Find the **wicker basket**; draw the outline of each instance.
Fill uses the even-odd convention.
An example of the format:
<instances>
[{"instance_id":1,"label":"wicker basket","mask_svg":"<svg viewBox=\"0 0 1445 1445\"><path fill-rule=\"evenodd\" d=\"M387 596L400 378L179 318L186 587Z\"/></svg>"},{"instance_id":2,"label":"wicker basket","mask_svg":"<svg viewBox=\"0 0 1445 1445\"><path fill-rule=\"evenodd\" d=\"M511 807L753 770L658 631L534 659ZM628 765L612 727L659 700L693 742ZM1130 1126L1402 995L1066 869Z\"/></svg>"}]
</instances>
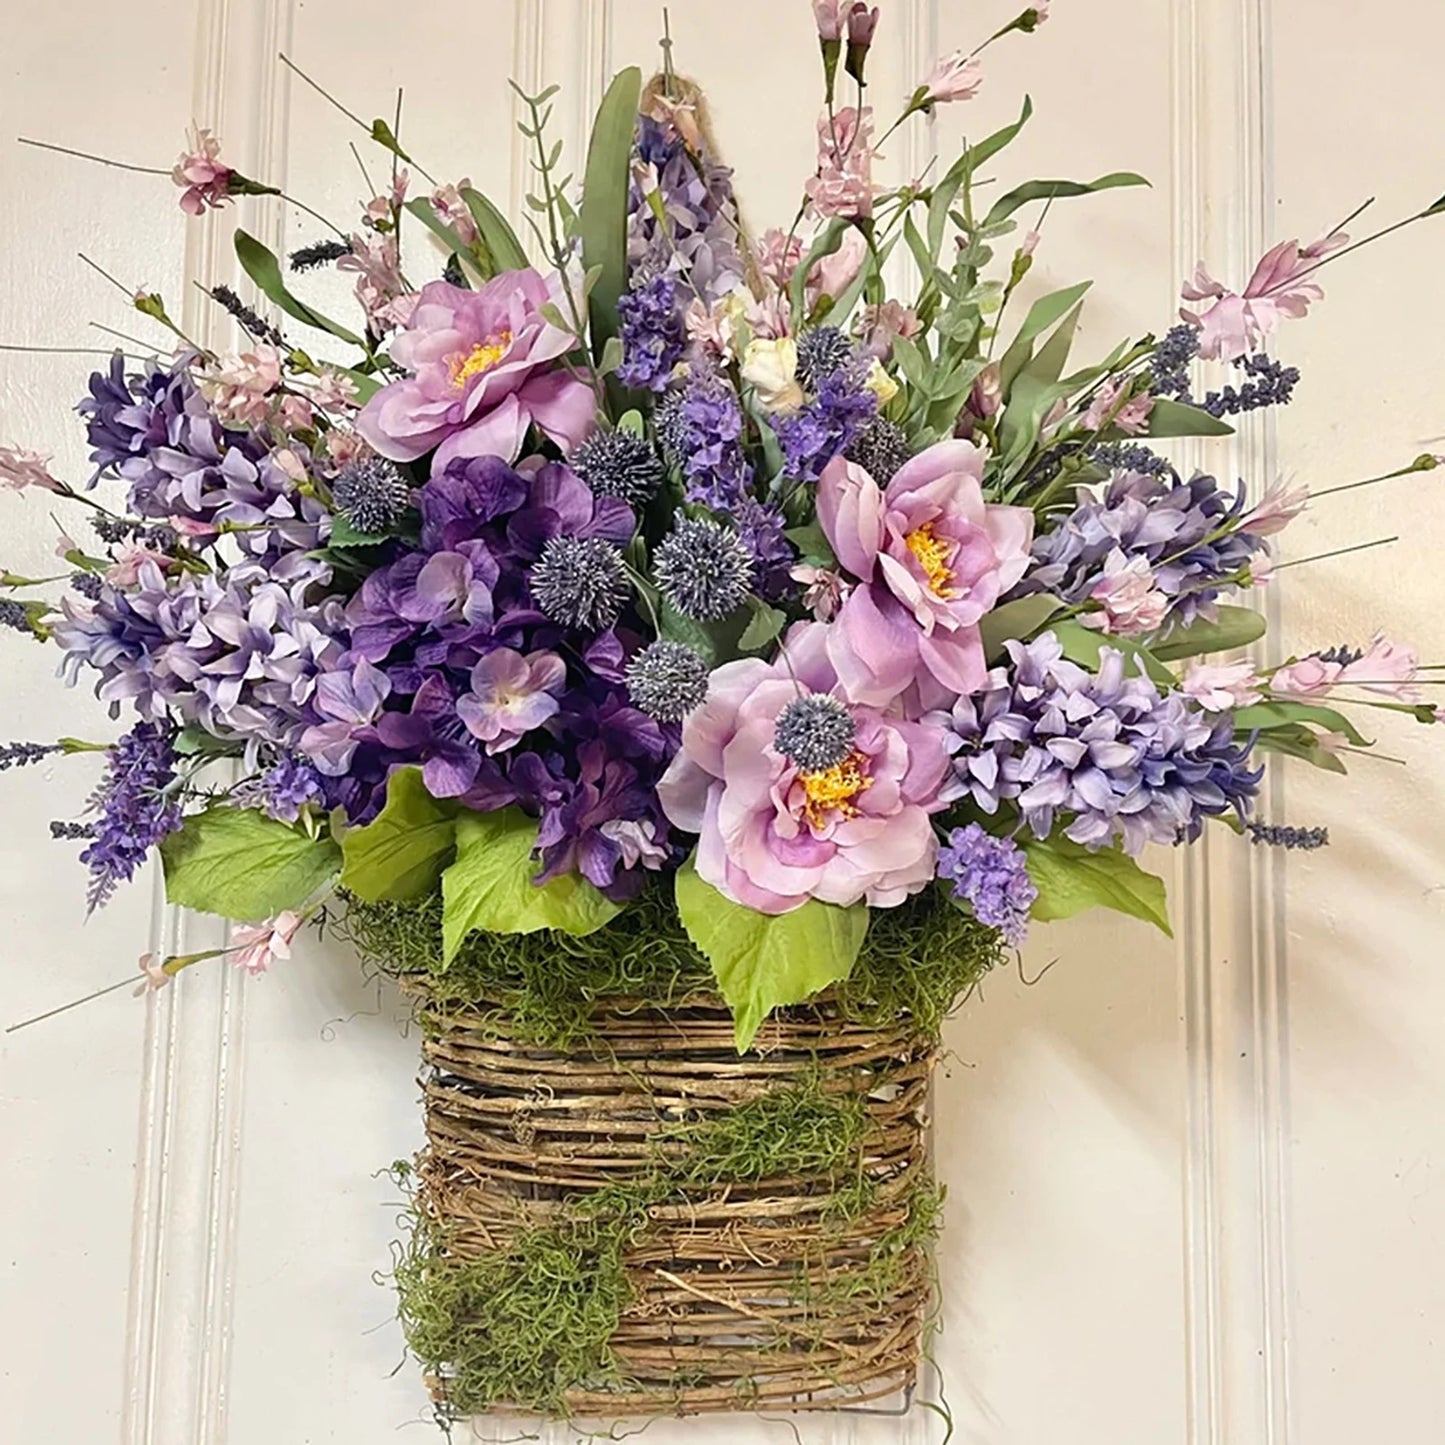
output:
<instances>
[{"instance_id":1,"label":"wicker basket","mask_svg":"<svg viewBox=\"0 0 1445 1445\"><path fill-rule=\"evenodd\" d=\"M935 1048L905 1023L876 1029L849 1021L825 1001L769 1021L748 1055L735 1053L732 1021L719 999L695 995L665 1009L625 998L594 1004L588 1044L563 1054L526 1044L498 1006L435 1000L414 980L423 1027L426 1147L417 1161L412 1279L423 1283L485 1267L472 1292L451 1290L441 1334L434 1318L422 1355L437 1408L449 1418L487 1411L603 1419L749 1409L835 1409L894 1396L905 1404L919 1368L932 1294L931 1229L938 1207L926 1147L926 1112ZM526 1369L551 1372L545 1402L533 1384L520 1399L477 1390L456 1362L464 1353L486 1362L500 1328L489 1312L511 1283L507 1260L525 1273L533 1243L566 1244L573 1229L579 1254L608 1239L616 1244L574 1288L599 1290L598 1275L617 1266L607 1298L586 1297L589 1321L605 1320L593 1350L561 1364L533 1342ZM747 1120L787 1120L764 1139L796 1137L823 1168L790 1169L785 1154L748 1152Z\"/></svg>"}]
</instances>

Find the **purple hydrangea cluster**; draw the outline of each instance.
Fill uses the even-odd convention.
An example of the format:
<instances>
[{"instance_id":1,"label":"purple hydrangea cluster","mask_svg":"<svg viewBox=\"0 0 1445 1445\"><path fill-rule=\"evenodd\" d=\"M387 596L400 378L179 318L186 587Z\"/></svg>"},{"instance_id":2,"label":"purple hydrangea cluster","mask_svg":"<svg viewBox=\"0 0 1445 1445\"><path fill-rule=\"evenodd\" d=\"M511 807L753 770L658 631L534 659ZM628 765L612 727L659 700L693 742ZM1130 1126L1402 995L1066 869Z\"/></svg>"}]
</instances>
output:
<instances>
[{"instance_id":1,"label":"purple hydrangea cluster","mask_svg":"<svg viewBox=\"0 0 1445 1445\"><path fill-rule=\"evenodd\" d=\"M740 401L734 388L718 374L699 370L684 389L668 400L659 419L659 431L668 453L683 470L686 481L686 499L718 511L731 511L742 502L753 477L743 446L744 420Z\"/></svg>"},{"instance_id":2,"label":"purple hydrangea cluster","mask_svg":"<svg viewBox=\"0 0 1445 1445\"><path fill-rule=\"evenodd\" d=\"M329 515L318 500L302 491L292 471L278 456L266 431L235 430L221 425L190 373L191 356L183 356L167 367L154 363L140 373L126 375L124 357L117 353L107 373L94 373L78 410L85 418L95 471L90 484L109 474L129 483L128 506L136 515L149 518L183 518L206 530L224 525L241 529L236 540L247 554L270 558L285 550L315 549L329 533ZM285 442L291 467L306 468L310 459L298 442Z\"/></svg>"},{"instance_id":3,"label":"purple hydrangea cluster","mask_svg":"<svg viewBox=\"0 0 1445 1445\"><path fill-rule=\"evenodd\" d=\"M61 674L73 685L84 666L100 674L95 690L117 716L122 702L131 702L142 717L155 721L167 716L200 726L218 737L246 739L253 756L262 744L293 748L314 718L312 699L318 676L332 666L341 654L346 624L340 599L329 593L331 571L321 560L291 551L270 562L250 558L220 572L194 572L142 562L135 587L123 588L106 583L95 603L69 597L62 599L63 618L51 630L65 653Z\"/></svg>"},{"instance_id":4,"label":"purple hydrangea cluster","mask_svg":"<svg viewBox=\"0 0 1445 1445\"><path fill-rule=\"evenodd\" d=\"M1264 770L1248 767L1252 740L1236 741L1230 718L1199 713L1178 691L1162 694L1146 674L1129 675L1124 654L1104 647L1096 675L1065 659L1055 634L1046 632L1032 642L1007 642L1010 664L991 671L981 692L958 699L947 722L959 742L954 764L961 792L990 816L1005 802L1014 802L1035 838L1047 838L1064 817L1066 837L1089 848L1105 848L1119 838L1126 852L1136 855L1147 843L1175 843L1197 837L1207 817L1233 812L1242 819L1251 806Z\"/></svg>"},{"instance_id":5,"label":"purple hydrangea cluster","mask_svg":"<svg viewBox=\"0 0 1445 1445\"><path fill-rule=\"evenodd\" d=\"M860 361L839 367L818 379L815 395L795 412L777 418L774 425L784 458L784 475L794 482L815 483L828 462L845 451L877 414L877 397L865 386L866 369Z\"/></svg>"},{"instance_id":6,"label":"purple hydrangea cluster","mask_svg":"<svg viewBox=\"0 0 1445 1445\"><path fill-rule=\"evenodd\" d=\"M745 266L737 244L740 230L730 171L706 155L692 156L677 129L668 122L645 115L639 118L635 151L639 162L655 169L665 222L659 222L634 172L629 199L629 261L632 268L651 272L669 270L687 275L689 297L696 295L707 305L719 300L745 281Z\"/></svg>"},{"instance_id":7,"label":"purple hydrangea cluster","mask_svg":"<svg viewBox=\"0 0 1445 1445\"><path fill-rule=\"evenodd\" d=\"M991 836L977 822L951 831L947 844L939 850L938 877L951 885L954 896L968 904L978 921L998 929L1012 946L1020 946L1026 937L1030 911L1039 894L1027 871L1025 855L1011 839Z\"/></svg>"},{"instance_id":8,"label":"purple hydrangea cluster","mask_svg":"<svg viewBox=\"0 0 1445 1445\"><path fill-rule=\"evenodd\" d=\"M786 520L780 511L747 496L733 508L732 515L737 527L738 538L753 560L752 590L768 600L777 600L796 590L789 573L797 560L797 553L786 537Z\"/></svg>"},{"instance_id":9,"label":"purple hydrangea cluster","mask_svg":"<svg viewBox=\"0 0 1445 1445\"><path fill-rule=\"evenodd\" d=\"M579 631L552 620L535 605L530 583L533 568L550 542L564 538L624 544L634 531L633 511L619 498L595 496L567 466L549 463L517 471L495 456L452 462L417 494L422 522L420 545L369 576L346 608L350 646L332 655L312 701L319 720L300 740L300 749L324 776L328 802L359 823L375 816L384 800L387 779L398 766L419 765L428 791L482 812L516 804L538 817L542 880L575 869L616 898L635 893L646 869L671 857L667 824L656 797L655 783L678 745L677 732L634 707L624 684L627 659L641 642L625 614L613 628Z\"/></svg>"},{"instance_id":10,"label":"purple hydrangea cluster","mask_svg":"<svg viewBox=\"0 0 1445 1445\"><path fill-rule=\"evenodd\" d=\"M684 350L684 328L678 305L676 285L670 274L662 272L649 276L640 272L634 275L627 291L619 298L617 307L623 360L615 375L624 386L661 392L667 388Z\"/></svg>"},{"instance_id":11,"label":"purple hydrangea cluster","mask_svg":"<svg viewBox=\"0 0 1445 1445\"><path fill-rule=\"evenodd\" d=\"M1185 482L1173 473L1115 472L1100 495L1088 495L1052 529L1039 534L1033 548L1034 565L1017 592L1052 592L1071 604L1085 601L1103 574L1106 560L1116 549L1128 561L1142 556L1152 568L1155 587L1170 599L1166 623L1185 625L1201 615L1210 616L1221 589L1239 584L1255 555L1268 549L1265 539L1238 526L1247 501L1242 489L1233 495L1222 490L1214 478L1200 474Z\"/></svg>"},{"instance_id":12,"label":"purple hydrangea cluster","mask_svg":"<svg viewBox=\"0 0 1445 1445\"><path fill-rule=\"evenodd\" d=\"M129 880L144 862L150 850L182 825L182 812L176 793L174 730L170 724L145 722L136 726L109 749L106 775L87 804L87 811L96 815L93 839L79 857L91 874L87 897L90 911L106 903L120 883Z\"/></svg>"}]
</instances>

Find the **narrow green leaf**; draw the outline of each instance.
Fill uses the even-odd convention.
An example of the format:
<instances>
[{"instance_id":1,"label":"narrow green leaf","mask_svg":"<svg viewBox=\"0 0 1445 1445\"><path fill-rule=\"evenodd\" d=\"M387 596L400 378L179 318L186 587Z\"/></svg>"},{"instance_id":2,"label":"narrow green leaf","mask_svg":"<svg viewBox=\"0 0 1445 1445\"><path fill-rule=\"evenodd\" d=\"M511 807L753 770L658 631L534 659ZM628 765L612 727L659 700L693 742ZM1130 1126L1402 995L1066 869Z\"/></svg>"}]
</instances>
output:
<instances>
[{"instance_id":1,"label":"narrow green leaf","mask_svg":"<svg viewBox=\"0 0 1445 1445\"><path fill-rule=\"evenodd\" d=\"M1172 937L1164 881L1142 870L1134 860L1116 848L1092 852L1060 835L1045 841L1025 839L1023 843L1029 875L1039 893L1031 915L1042 922L1066 919L1094 907L1106 907L1156 925L1166 936Z\"/></svg>"},{"instance_id":2,"label":"narrow green leaf","mask_svg":"<svg viewBox=\"0 0 1445 1445\"><path fill-rule=\"evenodd\" d=\"M389 778L385 807L370 824L346 831L341 842L343 865L339 885L368 902L421 900L435 892L444 870L455 856L457 804L451 800L434 800L425 788L419 767L401 768Z\"/></svg>"},{"instance_id":3,"label":"narrow green leaf","mask_svg":"<svg viewBox=\"0 0 1445 1445\"><path fill-rule=\"evenodd\" d=\"M1248 645L1264 635L1267 627L1266 619L1259 613L1247 608L1221 605L1217 608L1218 618L1214 621L1201 617L1185 627L1171 631L1163 638L1150 643L1149 648L1155 657L1166 662L1237 649Z\"/></svg>"},{"instance_id":4,"label":"narrow green leaf","mask_svg":"<svg viewBox=\"0 0 1445 1445\"><path fill-rule=\"evenodd\" d=\"M1146 186L1150 184L1144 177L1131 172L1118 172L1102 176L1091 182L1078 182L1063 180L1039 180L1028 182L1003 196L992 207L985 218L985 226L993 225L1011 215L1022 206L1033 201L1077 197L1119 187Z\"/></svg>"},{"instance_id":5,"label":"narrow green leaf","mask_svg":"<svg viewBox=\"0 0 1445 1445\"><path fill-rule=\"evenodd\" d=\"M600 266L602 270L589 301L594 359L599 361L608 338L617 333L616 307L626 285L626 216L631 154L641 88L641 71L629 66L614 77L599 107L588 148L579 225L584 267Z\"/></svg>"},{"instance_id":6,"label":"narrow green leaf","mask_svg":"<svg viewBox=\"0 0 1445 1445\"><path fill-rule=\"evenodd\" d=\"M1162 687L1169 688L1177 686L1177 680L1152 651L1127 638L1112 636L1069 619L1053 623L1048 630L1058 638L1066 658L1096 672L1100 668L1102 650L1106 647L1119 652L1141 665L1146 675Z\"/></svg>"},{"instance_id":7,"label":"narrow green leaf","mask_svg":"<svg viewBox=\"0 0 1445 1445\"><path fill-rule=\"evenodd\" d=\"M793 317L806 316L805 297L807 278L818 261L840 249L847 224L842 218L834 217L816 238L805 256L793 273L789 290Z\"/></svg>"},{"instance_id":8,"label":"narrow green leaf","mask_svg":"<svg viewBox=\"0 0 1445 1445\"><path fill-rule=\"evenodd\" d=\"M1259 734L1255 746L1259 750L1296 758L1320 769L1341 775L1347 775L1348 769L1343 759L1321 746L1318 735L1302 724L1284 728L1274 729Z\"/></svg>"},{"instance_id":9,"label":"narrow green leaf","mask_svg":"<svg viewBox=\"0 0 1445 1445\"><path fill-rule=\"evenodd\" d=\"M527 933L551 929L579 936L593 933L614 918L621 908L578 874L567 873L539 886L532 880L539 869L532 857L538 825L514 807L488 813L461 812L456 819L457 857L442 875L443 915L443 965L448 966L469 934L478 930L499 933Z\"/></svg>"},{"instance_id":10,"label":"narrow green leaf","mask_svg":"<svg viewBox=\"0 0 1445 1445\"><path fill-rule=\"evenodd\" d=\"M472 215L486 250L498 272L527 268L529 262L526 251L506 218L487 197L469 186L459 192Z\"/></svg>"},{"instance_id":11,"label":"narrow green leaf","mask_svg":"<svg viewBox=\"0 0 1445 1445\"><path fill-rule=\"evenodd\" d=\"M414 197L404 203L404 208L431 231L441 242L445 250L457 256L483 281L490 279L496 269L478 256L476 248L465 243L455 229L440 218L426 197Z\"/></svg>"},{"instance_id":12,"label":"narrow green leaf","mask_svg":"<svg viewBox=\"0 0 1445 1445\"><path fill-rule=\"evenodd\" d=\"M1298 724L1309 724L1328 731L1338 732L1347 737L1353 746L1368 747L1372 744L1344 714L1332 708L1315 704L1284 700L1269 700L1238 710L1232 715L1237 733L1264 730Z\"/></svg>"},{"instance_id":13,"label":"narrow green leaf","mask_svg":"<svg viewBox=\"0 0 1445 1445\"><path fill-rule=\"evenodd\" d=\"M1033 303L1022 325L1000 362L1000 380L1006 394L1015 377L1021 373L1032 359L1034 339L1067 316L1093 284L1090 280L1045 295Z\"/></svg>"},{"instance_id":14,"label":"narrow green leaf","mask_svg":"<svg viewBox=\"0 0 1445 1445\"><path fill-rule=\"evenodd\" d=\"M691 941L710 962L721 991L733 1013L739 1054L750 1048L764 1020L773 1009L799 1003L849 976L868 929L869 909L862 903L843 908L811 899L789 913L766 915L730 900L699 877L691 859L677 873L675 884L678 912Z\"/></svg>"},{"instance_id":15,"label":"narrow green leaf","mask_svg":"<svg viewBox=\"0 0 1445 1445\"><path fill-rule=\"evenodd\" d=\"M350 378L356 387L358 404L363 405L382 388L382 383L375 376L350 368L338 368L342 373Z\"/></svg>"},{"instance_id":16,"label":"narrow green leaf","mask_svg":"<svg viewBox=\"0 0 1445 1445\"><path fill-rule=\"evenodd\" d=\"M216 806L187 819L180 830L169 835L160 845L168 902L238 921L259 921L305 904L335 877L342 861L339 848L328 836L310 838L302 831L269 818L258 810Z\"/></svg>"},{"instance_id":17,"label":"narrow green leaf","mask_svg":"<svg viewBox=\"0 0 1445 1445\"><path fill-rule=\"evenodd\" d=\"M245 272L265 295L287 314L304 323L325 331L350 344L363 347L363 339L296 298L286 287L277 257L257 239L238 229L234 236L235 252Z\"/></svg>"},{"instance_id":18,"label":"narrow green leaf","mask_svg":"<svg viewBox=\"0 0 1445 1445\"><path fill-rule=\"evenodd\" d=\"M995 608L980 620L979 629L986 659L992 662L1001 658L1004 652L1004 643L1010 640L1032 638L1063 606L1057 599L1045 593L1019 598Z\"/></svg>"},{"instance_id":19,"label":"narrow green leaf","mask_svg":"<svg viewBox=\"0 0 1445 1445\"><path fill-rule=\"evenodd\" d=\"M1199 408L1165 398L1156 398L1149 416L1147 435L1154 438L1173 438L1199 436L1219 436L1232 435L1235 428Z\"/></svg>"}]
</instances>

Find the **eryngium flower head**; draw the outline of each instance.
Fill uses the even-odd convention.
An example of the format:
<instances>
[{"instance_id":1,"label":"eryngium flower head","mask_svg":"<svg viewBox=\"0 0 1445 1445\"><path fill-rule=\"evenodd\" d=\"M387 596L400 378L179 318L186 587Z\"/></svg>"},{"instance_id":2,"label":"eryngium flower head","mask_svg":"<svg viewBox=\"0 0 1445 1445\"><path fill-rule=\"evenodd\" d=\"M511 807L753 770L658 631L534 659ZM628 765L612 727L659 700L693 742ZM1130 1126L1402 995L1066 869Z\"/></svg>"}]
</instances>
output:
<instances>
[{"instance_id":1,"label":"eryngium flower head","mask_svg":"<svg viewBox=\"0 0 1445 1445\"><path fill-rule=\"evenodd\" d=\"M646 438L626 430L599 431L577 447L569 458L572 467L594 494L621 498L635 508L644 504L655 495L665 476L664 465Z\"/></svg>"},{"instance_id":2,"label":"eryngium flower head","mask_svg":"<svg viewBox=\"0 0 1445 1445\"><path fill-rule=\"evenodd\" d=\"M332 483L332 495L337 510L347 516L357 531L373 535L387 533L400 519L411 502L412 483L394 462L380 457L366 457L347 464Z\"/></svg>"},{"instance_id":3,"label":"eryngium flower head","mask_svg":"<svg viewBox=\"0 0 1445 1445\"><path fill-rule=\"evenodd\" d=\"M797 378L809 392L815 392L823 379L836 373L854 359L855 351L853 343L839 328L831 326L819 326L804 332L797 342Z\"/></svg>"},{"instance_id":4,"label":"eryngium flower head","mask_svg":"<svg viewBox=\"0 0 1445 1445\"><path fill-rule=\"evenodd\" d=\"M846 705L834 697L824 694L806 694L787 704L778 715L773 740L775 750L789 759L804 773L823 772L844 762L853 750L856 739L856 724Z\"/></svg>"},{"instance_id":5,"label":"eryngium flower head","mask_svg":"<svg viewBox=\"0 0 1445 1445\"><path fill-rule=\"evenodd\" d=\"M749 593L754 561L735 531L709 519L688 518L681 512L677 513L673 532L660 543L653 559L656 581L665 599L684 616L698 620L721 620L741 605Z\"/></svg>"},{"instance_id":6,"label":"eryngium flower head","mask_svg":"<svg viewBox=\"0 0 1445 1445\"><path fill-rule=\"evenodd\" d=\"M637 654L629 664L626 673L626 684L633 702L644 712L661 722L677 723L704 701L708 690L709 667L705 659L691 648L680 642L664 639L652 643Z\"/></svg>"},{"instance_id":7,"label":"eryngium flower head","mask_svg":"<svg viewBox=\"0 0 1445 1445\"><path fill-rule=\"evenodd\" d=\"M905 433L896 423L876 416L856 436L845 452L846 457L865 469L881 487L885 487L912 455Z\"/></svg>"},{"instance_id":8,"label":"eryngium flower head","mask_svg":"<svg viewBox=\"0 0 1445 1445\"><path fill-rule=\"evenodd\" d=\"M615 546L601 538L555 537L548 541L530 573L531 592L538 608L552 620L582 630L600 631L616 621L631 589L623 558Z\"/></svg>"}]
</instances>

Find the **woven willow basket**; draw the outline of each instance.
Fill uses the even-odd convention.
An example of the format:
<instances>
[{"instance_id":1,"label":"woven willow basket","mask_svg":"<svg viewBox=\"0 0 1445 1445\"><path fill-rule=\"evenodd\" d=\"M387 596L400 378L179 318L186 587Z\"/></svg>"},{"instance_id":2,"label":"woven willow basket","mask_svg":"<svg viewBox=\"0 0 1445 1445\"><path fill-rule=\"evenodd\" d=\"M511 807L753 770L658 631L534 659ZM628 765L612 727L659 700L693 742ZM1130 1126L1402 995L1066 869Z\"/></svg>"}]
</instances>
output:
<instances>
[{"instance_id":1,"label":"woven willow basket","mask_svg":"<svg viewBox=\"0 0 1445 1445\"><path fill-rule=\"evenodd\" d=\"M936 1052L905 1023L875 1029L848 1021L825 1000L768 1022L750 1053L737 1055L731 1019L719 1000L695 994L664 1010L633 999L606 999L593 1005L589 1043L563 1054L526 1044L497 1006L435 1000L413 979L424 1031L425 1147L416 1164L414 1254L422 1277L499 1266L478 1280L471 1316L466 1289L451 1292L442 1343L429 1336L430 1390L442 1415L548 1413L596 1420L750 1409L822 1410L909 1396L918 1373L932 1297L931 1227L938 1203L926 1149L926 1108ZM596 1219L615 1220L617 1199L629 1201L615 1252L596 1264L616 1276L595 1349L580 1373L573 1362L544 1408L533 1399L478 1398L446 1349L488 1362L498 1292L509 1288L508 1260L535 1287L548 1285L546 1262L528 1264L529 1240L597 1249ZM823 1172L789 1171L738 1148L748 1118L785 1118L797 1138L819 1137L830 1164ZM575 1289L598 1289L595 1274Z\"/></svg>"}]
</instances>

